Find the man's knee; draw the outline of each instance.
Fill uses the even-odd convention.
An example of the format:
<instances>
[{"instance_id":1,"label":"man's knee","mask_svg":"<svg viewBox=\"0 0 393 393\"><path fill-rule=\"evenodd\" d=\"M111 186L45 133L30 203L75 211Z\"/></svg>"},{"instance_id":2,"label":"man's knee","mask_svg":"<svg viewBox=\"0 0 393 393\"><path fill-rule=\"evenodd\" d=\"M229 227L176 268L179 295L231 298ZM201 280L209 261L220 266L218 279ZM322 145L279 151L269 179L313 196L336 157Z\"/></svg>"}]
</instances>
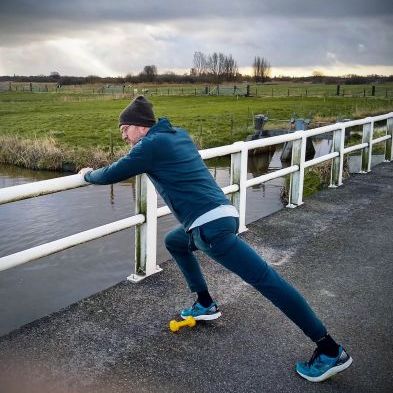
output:
<instances>
[{"instance_id":1,"label":"man's knee","mask_svg":"<svg viewBox=\"0 0 393 393\"><path fill-rule=\"evenodd\" d=\"M172 248L174 241L174 237L172 232L170 232L165 235L164 242L167 249L170 250Z\"/></svg>"},{"instance_id":2,"label":"man's knee","mask_svg":"<svg viewBox=\"0 0 393 393\"><path fill-rule=\"evenodd\" d=\"M180 229L178 228L170 232L165 235L164 242L166 247L169 251L183 249L188 247L187 236L186 234L181 233Z\"/></svg>"}]
</instances>

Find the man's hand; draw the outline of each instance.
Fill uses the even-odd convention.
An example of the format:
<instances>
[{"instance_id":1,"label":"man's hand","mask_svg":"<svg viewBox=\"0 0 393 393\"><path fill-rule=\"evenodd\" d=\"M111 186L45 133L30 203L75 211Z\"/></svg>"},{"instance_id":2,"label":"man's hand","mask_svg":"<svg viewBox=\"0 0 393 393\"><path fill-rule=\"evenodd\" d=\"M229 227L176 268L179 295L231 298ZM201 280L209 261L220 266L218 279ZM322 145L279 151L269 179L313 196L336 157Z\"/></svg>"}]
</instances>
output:
<instances>
[{"instance_id":1,"label":"man's hand","mask_svg":"<svg viewBox=\"0 0 393 393\"><path fill-rule=\"evenodd\" d=\"M77 173L80 174L84 179L85 174L89 173L89 172L93 171L93 168L87 167L89 168L83 168Z\"/></svg>"}]
</instances>

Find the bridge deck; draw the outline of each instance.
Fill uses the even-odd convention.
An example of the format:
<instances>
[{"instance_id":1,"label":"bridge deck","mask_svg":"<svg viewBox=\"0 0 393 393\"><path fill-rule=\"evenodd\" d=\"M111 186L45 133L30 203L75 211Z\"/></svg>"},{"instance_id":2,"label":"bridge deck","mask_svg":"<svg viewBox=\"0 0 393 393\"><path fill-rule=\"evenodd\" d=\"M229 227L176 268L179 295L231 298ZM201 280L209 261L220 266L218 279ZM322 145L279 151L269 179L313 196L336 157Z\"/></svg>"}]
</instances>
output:
<instances>
[{"instance_id":1,"label":"bridge deck","mask_svg":"<svg viewBox=\"0 0 393 393\"><path fill-rule=\"evenodd\" d=\"M252 224L243 236L304 294L328 327L332 335L344 343L354 359L354 365L344 373L318 386L298 378L292 369L296 360L309 357L314 347L295 326L254 290L226 271L202 257L202 263L213 293L221 305L223 315L221 319L173 334L167 328L168 321L176 316L177 310L192 301L173 262L163 263L164 271L137 285L125 282L0 338L0 368L1 392L8 393L41 392L106 392L169 393L186 392L355 392L389 392L393 383L393 301L392 271L393 251L392 232L393 218L393 163L379 165L368 175L354 175L338 190L325 190L306 200L304 205L296 209L286 209Z\"/></svg>"}]
</instances>

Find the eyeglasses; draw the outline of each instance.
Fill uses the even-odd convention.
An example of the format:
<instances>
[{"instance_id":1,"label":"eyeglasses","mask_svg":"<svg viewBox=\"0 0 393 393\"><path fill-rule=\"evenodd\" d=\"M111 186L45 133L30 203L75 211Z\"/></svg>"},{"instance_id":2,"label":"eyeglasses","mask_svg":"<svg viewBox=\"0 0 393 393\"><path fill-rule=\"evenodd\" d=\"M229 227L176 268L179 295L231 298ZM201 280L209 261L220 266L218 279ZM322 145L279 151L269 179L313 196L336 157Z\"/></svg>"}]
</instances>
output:
<instances>
[{"instance_id":1,"label":"eyeglasses","mask_svg":"<svg viewBox=\"0 0 393 393\"><path fill-rule=\"evenodd\" d=\"M127 129L132 125L125 125L125 124L120 127L120 132L122 133L127 131Z\"/></svg>"}]
</instances>

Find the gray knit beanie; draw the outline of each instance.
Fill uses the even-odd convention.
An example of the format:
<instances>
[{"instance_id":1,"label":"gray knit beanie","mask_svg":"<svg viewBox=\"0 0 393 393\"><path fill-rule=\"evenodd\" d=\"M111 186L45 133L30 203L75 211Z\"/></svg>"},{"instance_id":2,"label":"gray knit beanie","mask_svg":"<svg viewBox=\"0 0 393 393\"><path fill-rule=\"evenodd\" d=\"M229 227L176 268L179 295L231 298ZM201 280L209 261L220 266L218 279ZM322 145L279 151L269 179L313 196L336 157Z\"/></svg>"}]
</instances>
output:
<instances>
[{"instance_id":1,"label":"gray knit beanie","mask_svg":"<svg viewBox=\"0 0 393 393\"><path fill-rule=\"evenodd\" d=\"M131 125L149 127L153 126L155 123L155 117L152 108L152 104L142 96L138 96L122 111L119 117L119 127L122 125Z\"/></svg>"}]
</instances>

